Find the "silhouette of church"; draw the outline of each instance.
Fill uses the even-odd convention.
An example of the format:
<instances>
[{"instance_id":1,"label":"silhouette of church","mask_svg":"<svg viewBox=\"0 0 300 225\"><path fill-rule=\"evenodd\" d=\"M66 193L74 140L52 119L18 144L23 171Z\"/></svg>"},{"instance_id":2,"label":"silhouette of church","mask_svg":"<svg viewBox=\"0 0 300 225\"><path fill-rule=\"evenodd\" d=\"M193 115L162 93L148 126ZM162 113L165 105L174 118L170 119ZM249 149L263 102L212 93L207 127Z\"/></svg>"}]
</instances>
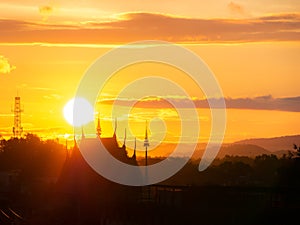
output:
<instances>
[{"instance_id":1,"label":"silhouette of church","mask_svg":"<svg viewBox=\"0 0 300 225\"><path fill-rule=\"evenodd\" d=\"M126 129L125 129L123 145L120 147L118 142L116 132L117 134L117 120L115 120L115 127L114 132L112 137L101 137L102 131L100 124L100 118L98 114L97 127L96 129L97 133L97 138L101 139L101 141L106 148L112 156L113 156L120 161L131 165L137 165L136 156L136 146L135 146L133 155L130 157L128 156L126 148ZM92 141L96 141L95 139L93 140L89 140Z\"/></svg>"},{"instance_id":2,"label":"silhouette of church","mask_svg":"<svg viewBox=\"0 0 300 225\"><path fill-rule=\"evenodd\" d=\"M74 137L74 146L70 153L67 152L65 162L63 166L61 174L57 182L56 189L59 205L64 209L63 205L73 205L73 214L82 217L84 214L86 218L77 218L77 219L86 221L88 219L88 215L95 214L99 214L98 210L106 207L132 203L137 202L139 198L140 188L138 187L132 187L118 184L106 179L93 170L85 160L81 154ZM93 142L100 138L103 144L112 156L125 163L137 166L136 153L135 148L132 156L127 156L126 143L126 130L125 134L123 146L119 146L116 134L117 130L117 126L115 126L113 137L101 137L101 132L100 119L98 115L98 122L96 130L97 134L96 138L86 138L82 129L82 137L81 141ZM100 215L104 215L102 211Z\"/></svg>"}]
</instances>

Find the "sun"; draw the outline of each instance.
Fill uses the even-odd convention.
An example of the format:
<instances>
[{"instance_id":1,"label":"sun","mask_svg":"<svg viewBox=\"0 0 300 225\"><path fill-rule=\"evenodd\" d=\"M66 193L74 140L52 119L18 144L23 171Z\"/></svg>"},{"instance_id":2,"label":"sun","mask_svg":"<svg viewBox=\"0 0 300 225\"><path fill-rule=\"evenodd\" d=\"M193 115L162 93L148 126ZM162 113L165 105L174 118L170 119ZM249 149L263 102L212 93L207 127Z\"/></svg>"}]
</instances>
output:
<instances>
[{"instance_id":1,"label":"sun","mask_svg":"<svg viewBox=\"0 0 300 225\"><path fill-rule=\"evenodd\" d=\"M73 98L67 102L65 106L64 105L63 113L65 120L71 125L75 127L79 127L84 125L94 120L94 110L92 106L85 98L78 97L74 98Z\"/></svg>"}]
</instances>

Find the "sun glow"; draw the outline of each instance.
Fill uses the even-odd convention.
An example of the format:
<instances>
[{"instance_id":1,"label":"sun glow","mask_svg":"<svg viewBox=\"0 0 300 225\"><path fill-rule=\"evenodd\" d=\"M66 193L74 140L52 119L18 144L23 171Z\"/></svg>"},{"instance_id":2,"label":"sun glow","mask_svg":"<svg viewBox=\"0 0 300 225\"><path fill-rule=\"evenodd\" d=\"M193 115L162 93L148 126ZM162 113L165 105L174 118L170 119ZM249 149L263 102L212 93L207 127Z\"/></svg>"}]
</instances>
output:
<instances>
[{"instance_id":1,"label":"sun glow","mask_svg":"<svg viewBox=\"0 0 300 225\"><path fill-rule=\"evenodd\" d=\"M68 101L64 107L63 112L65 120L71 125L75 127L79 127L84 125L94 120L93 116L94 112L94 110L92 106L86 99L78 97L76 97Z\"/></svg>"}]
</instances>

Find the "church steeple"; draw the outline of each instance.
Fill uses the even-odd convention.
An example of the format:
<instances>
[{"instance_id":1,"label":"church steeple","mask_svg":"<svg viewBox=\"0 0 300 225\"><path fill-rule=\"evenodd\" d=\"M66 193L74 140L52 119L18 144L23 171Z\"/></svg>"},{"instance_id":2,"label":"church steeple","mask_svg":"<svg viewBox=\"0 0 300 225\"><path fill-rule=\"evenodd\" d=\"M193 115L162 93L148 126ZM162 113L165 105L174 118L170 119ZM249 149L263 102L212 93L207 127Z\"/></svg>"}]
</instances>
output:
<instances>
[{"instance_id":1,"label":"church steeple","mask_svg":"<svg viewBox=\"0 0 300 225\"><path fill-rule=\"evenodd\" d=\"M69 152L67 144L67 137L66 139L66 161L69 160Z\"/></svg>"},{"instance_id":2,"label":"church steeple","mask_svg":"<svg viewBox=\"0 0 300 225\"><path fill-rule=\"evenodd\" d=\"M117 118L115 118L115 124L113 137L116 138L117 134L116 136L117 130Z\"/></svg>"},{"instance_id":3,"label":"church steeple","mask_svg":"<svg viewBox=\"0 0 300 225\"><path fill-rule=\"evenodd\" d=\"M83 126L81 127L82 131L82 139L86 138L85 137L84 130L83 131Z\"/></svg>"},{"instance_id":4,"label":"church steeple","mask_svg":"<svg viewBox=\"0 0 300 225\"><path fill-rule=\"evenodd\" d=\"M135 160L136 158L136 138L135 138L134 151L132 158L133 159Z\"/></svg>"},{"instance_id":5,"label":"church steeple","mask_svg":"<svg viewBox=\"0 0 300 225\"><path fill-rule=\"evenodd\" d=\"M123 146L126 147L126 129L125 127L124 140Z\"/></svg>"},{"instance_id":6,"label":"church steeple","mask_svg":"<svg viewBox=\"0 0 300 225\"><path fill-rule=\"evenodd\" d=\"M148 148L150 144L149 145L148 135L147 122L146 120L146 124L145 137L144 141L145 153L145 161L146 167L148 165L147 160L147 154Z\"/></svg>"},{"instance_id":7,"label":"church steeple","mask_svg":"<svg viewBox=\"0 0 300 225\"><path fill-rule=\"evenodd\" d=\"M102 131L102 129L101 131L100 120L100 113L98 113L98 117L97 121L98 119L97 124L97 135L100 139Z\"/></svg>"}]
</instances>

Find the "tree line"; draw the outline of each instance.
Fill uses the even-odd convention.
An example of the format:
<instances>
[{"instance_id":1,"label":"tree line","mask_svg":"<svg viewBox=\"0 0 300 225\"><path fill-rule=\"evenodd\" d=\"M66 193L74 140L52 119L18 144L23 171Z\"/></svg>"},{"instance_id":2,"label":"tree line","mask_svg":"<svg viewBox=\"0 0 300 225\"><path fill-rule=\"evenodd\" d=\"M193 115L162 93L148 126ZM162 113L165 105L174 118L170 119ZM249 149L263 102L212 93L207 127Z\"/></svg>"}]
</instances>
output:
<instances>
[{"instance_id":1,"label":"tree line","mask_svg":"<svg viewBox=\"0 0 300 225\"><path fill-rule=\"evenodd\" d=\"M291 149L290 153L279 158L275 155L259 155L254 158L243 156L231 156L227 155L221 159L215 159L213 163L209 168L202 172L198 172L198 166L199 160L190 160L179 172L169 179L161 183L163 184L180 185L212 185L235 186L284 186L295 185L300 186L300 179L298 178L300 173L300 146L291 144ZM38 177L58 177L60 173L66 158L66 147L54 140L50 140L42 141L36 134L28 134L22 139L12 138L8 140L2 139L0 142L0 171L7 171L16 170L20 172L21 179L25 182L29 182ZM162 158L149 159L150 164L162 160Z\"/></svg>"}]
</instances>

